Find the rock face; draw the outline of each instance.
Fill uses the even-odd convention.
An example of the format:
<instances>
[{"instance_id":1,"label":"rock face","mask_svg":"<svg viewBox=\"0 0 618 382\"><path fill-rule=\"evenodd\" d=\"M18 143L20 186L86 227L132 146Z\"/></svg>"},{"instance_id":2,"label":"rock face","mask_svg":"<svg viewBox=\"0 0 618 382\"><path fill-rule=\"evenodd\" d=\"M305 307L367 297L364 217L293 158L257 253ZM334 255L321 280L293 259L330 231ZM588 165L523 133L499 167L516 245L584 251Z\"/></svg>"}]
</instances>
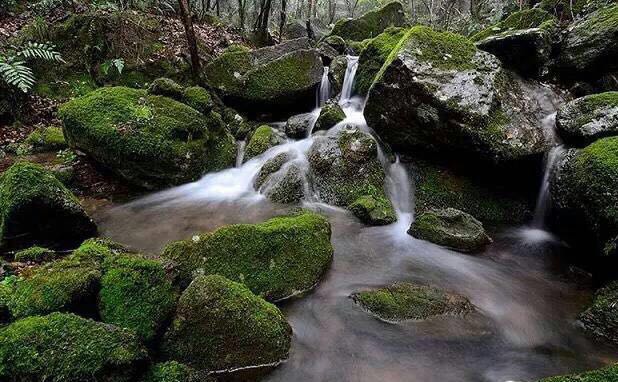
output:
<instances>
[{"instance_id":1,"label":"rock face","mask_svg":"<svg viewBox=\"0 0 618 382\"><path fill-rule=\"evenodd\" d=\"M367 41L359 55L358 67L355 78L355 87L357 92L364 95L367 94L375 78L390 54L401 40L407 34L407 29L395 27L386 29L383 33Z\"/></svg>"},{"instance_id":2,"label":"rock face","mask_svg":"<svg viewBox=\"0 0 618 382\"><path fill-rule=\"evenodd\" d=\"M618 312L615 308L618 303L618 282L614 281L599 290L595 294L594 299L590 307L580 315L579 319L583 324L586 330L597 336L618 344Z\"/></svg>"},{"instance_id":3,"label":"rock face","mask_svg":"<svg viewBox=\"0 0 618 382\"><path fill-rule=\"evenodd\" d=\"M383 288L355 293L350 296L358 305L385 321L394 322L408 320L424 320L435 316L448 315L463 315L473 310L473 306L465 297L447 292L437 288L404 282L399 282Z\"/></svg>"},{"instance_id":4,"label":"rock face","mask_svg":"<svg viewBox=\"0 0 618 382\"><path fill-rule=\"evenodd\" d=\"M333 93L334 94L338 94L341 92L344 79L347 68L347 57L344 55L340 55L333 59L330 65L329 75L329 79Z\"/></svg>"},{"instance_id":5,"label":"rock face","mask_svg":"<svg viewBox=\"0 0 618 382\"><path fill-rule=\"evenodd\" d=\"M337 124L345 119L345 114L339 105L335 103L327 103L321 110L317 120L313 129L313 131L328 130L333 127Z\"/></svg>"},{"instance_id":6,"label":"rock face","mask_svg":"<svg viewBox=\"0 0 618 382\"><path fill-rule=\"evenodd\" d=\"M469 214L453 208L428 211L419 215L413 223L408 233L419 239L425 240L463 252L478 252L485 248L491 241L484 229L482 223Z\"/></svg>"},{"instance_id":7,"label":"rock face","mask_svg":"<svg viewBox=\"0 0 618 382\"><path fill-rule=\"evenodd\" d=\"M163 352L167 358L176 360L199 370L230 372L243 368L256 367L271 368L287 358L291 340L291 329L284 317L277 307L256 296L242 284L231 281L219 275L197 276L181 296L175 318L164 339Z\"/></svg>"},{"instance_id":8,"label":"rock face","mask_svg":"<svg viewBox=\"0 0 618 382\"><path fill-rule=\"evenodd\" d=\"M219 170L233 165L236 153L234 138L225 131L220 115L213 112L206 116L186 105L166 97L149 95L145 91L121 87L108 87L99 89L65 104L60 109L59 114L64 123L67 141L71 147L82 151L104 166L109 168L130 182L145 188L154 189L183 183L198 179L205 172Z\"/></svg>"},{"instance_id":9,"label":"rock face","mask_svg":"<svg viewBox=\"0 0 618 382\"><path fill-rule=\"evenodd\" d=\"M252 51L238 51L224 53L204 68L206 81L223 95L226 100L240 107L250 110L271 111L280 112L283 107L291 110L308 109L315 101L315 90L320 83L323 71L323 65L318 51L312 47L311 41L307 37L284 42L274 47L263 48Z\"/></svg>"},{"instance_id":10,"label":"rock face","mask_svg":"<svg viewBox=\"0 0 618 382\"><path fill-rule=\"evenodd\" d=\"M542 127L542 119L552 111L544 109L545 103L539 103L540 95L552 99L555 94L546 88L536 84L522 81L513 74L502 69L499 62L493 55L476 49L473 43L464 37L446 32L440 33L422 25L409 30L382 68L370 90L365 110L367 122L383 140L397 150L417 153L421 152L444 155L445 151L459 160L473 160L494 163L505 163L541 156L548 146ZM530 97L528 93L535 93L535 97Z\"/></svg>"},{"instance_id":11,"label":"rock face","mask_svg":"<svg viewBox=\"0 0 618 382\"><path fill-rule=\"evenodd\" d=\"M262 154L271 148L281 143L281 140L274 130L269 125L262 125L255 130L251 136L245 150L245 154L243 160L246 162L254 157Z\"/></svg>"},{"instance_id":12,"label":"rock face","mask_svg":"<svg viewBox=\"0 0 618 382\"><path fill-rule=\"evenodd\" d=\"M613 381L618 379L618 365L614 365L603 368L578 374L551 377L536 381L539 382L588 382L609 381Z\"/></svg>"},{"instance_id":13,"label":"rock face","mask_svg":"<svg viewBox=\"0 0 618 382\"><path fill-rule=\"evenodd\" d=\"M583 146L591 143L600 138L614 135L618 135L618 92L605 92L607 93L596 94L579 98L568 103L558 110L556 118L556 126L561 138L567 143L572 145Z\"/></svg>"},{"instance_id":14,"label":"rock face","mask_svg":"<svg viewBox=\"0 0 618 382\"><path fill-rule=\"evenodd\" d=\"M87 215L76 198L53 174L34 164L26 162L18 162L0 176L0 249L23 248L36 244L47 246L75 247L85 239L96 235L97 231L96 225Z\"/></svg>"},{"instance_id":15,"label":"rock face","mask_svg":"<svg viewBox=\"0 0 618 382\"><path fill-rule=\"evenodd\" d=\"M310 212L305 212L297 215L277 217L259 224L240 224L223 227L211 233L198 235L189 240L170 243L163 252L163 256L179 264L180 279L186 285L198 274L220 274L233 280L243 282L255 293L270 301L278 301L310 289L317 284L330 265L333 251L330 241L330 225L324 217Z\"/></svg>"},{"instance_id":16,"label":"rock face","mask_svg":"<svg viewBox=\"0 0 618 382\"><path fill-rule=\"evenodd\" d=\"M355 128L346 127L332 135L316 137L309 151L309 161L313 182L314 189L321 200L327 203L348 208L365 223L373 225L380 225L389 224L395 221L396 217L393 207L384 190L384 170L378 158L377 143L370 135Z\"/></svg>"},{"instance_id":17,"label":"rock face","mask_svg":"<svg viewBox=\"0 0 618 382\"><path fill-rule=\"evenodd\" d=\"M82 318L73 314L53 313L46 316L35 316L14 322L0 331L0 378L4 380L35 381L49 380L52 375L54 381L117 382L131 381L137 379L137 370L147 361L147 352L139 343L137 337L128 330Z\"/></svg>"},{"instance_id":18,"label":"rock face","mask_svg":"<svg viewBox=\"0 0 618 382\"><path fill-rule=\"evenodd\" d=\"M550 179L550 189L555 221L560 223L555 226L566 237L580 244L584 243L590 252L602 253L606 255L616 255L616 238L618 234L618 136L600 139L583 149L579 150L569 150L557 166Z\"/></svg>"},{"instance_id":19,"label":"rock face","mask_svg":"<svg viewBox=\"0 0 618 382\"><path fill-rule=\"evenodd\" d=\"M354 19L342 19L337 22L333 28L331 35L336 35L341 37L346 40L360 41L374 37L381 33L387 28L393 26L402 26L406 24L405 15L401 3L397 2L391 2L380 9L369 12L358 18Z\"/></svg>"},{"instance_id":20,"label":"rock face","mask_svg":"<svg viewBox=\"0 0 618 382\"><path fill-rule=\"evenodd\" d=\"M618 3L598 10L575 22L569 28L568 33L562 44L561 53L558 59L558 65L566 80L573 80L592 77L597 78L606 73L618 71Z\"/></svg>"}]
</instances>

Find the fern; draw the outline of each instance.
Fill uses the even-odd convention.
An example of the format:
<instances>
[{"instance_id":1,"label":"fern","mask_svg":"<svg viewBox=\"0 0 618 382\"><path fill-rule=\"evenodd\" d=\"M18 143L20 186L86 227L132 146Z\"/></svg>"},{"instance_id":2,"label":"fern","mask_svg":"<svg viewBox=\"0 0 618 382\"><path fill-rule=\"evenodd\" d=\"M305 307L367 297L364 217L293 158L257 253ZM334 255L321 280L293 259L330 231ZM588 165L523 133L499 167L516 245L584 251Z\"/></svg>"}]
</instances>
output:
<instances>
[{"instance_id":1,"label":"fern","mask_svg":"<svg viewBox=\"0 0 618 382\"><path fill-rule=\"evenodd\" d=\"M41 59L46 61L59 62L64 63L60 53L56 51L54 45L43 43L29 42L21 47L13 47L13 52L10 54L0 55L0 80L19 89L24 92L28 92L33 86L36 80L33 71L26 63L27 60L36 59Z\"/></svg>"},{"instance_id":2,"label":"fern","mask_svg":"<svg viewBox=\"0 0 618 382\"><path fill-rule=\"evenodd\" d=\"M37 59L35 58L51 61L64 63L65 62L62 58L59 52L55 51L55 47L51 44L32 42L27 42L23 47L19 48L13 47L17 52L16 56L20 56L26 59Z\"/></svg>"}]
</instances>

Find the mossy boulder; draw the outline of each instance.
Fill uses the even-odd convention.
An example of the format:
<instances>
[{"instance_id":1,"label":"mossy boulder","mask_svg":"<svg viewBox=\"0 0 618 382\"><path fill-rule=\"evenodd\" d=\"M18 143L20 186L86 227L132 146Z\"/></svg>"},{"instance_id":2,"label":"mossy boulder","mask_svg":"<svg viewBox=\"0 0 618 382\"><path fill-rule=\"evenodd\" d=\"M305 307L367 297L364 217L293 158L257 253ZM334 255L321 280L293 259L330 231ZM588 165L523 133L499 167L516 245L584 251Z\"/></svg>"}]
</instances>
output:
<instances>
[{"instance_id":1,"label":"mossy boulder","mask_svg":"<svg viewBox=\"0 0 618 382\"><path fill-rule=\"evenodd\" d=\"M531 9L526 9L512 13L507 18L475 34L471 38L473 41L478 42L493 36L498 36L506 33L531 29L539 29L546 30L551 32L556 26L557 20L552 14L540 8L533 8Z\"/></svg>"},{"instance_id":2,"label":"mossy boulder","mask_svg":"<svg viewBox=\"0 0 618 382\"><path fill-rule=\"evenodd\" d=\"M614 135L618 135L618 91L616 92L608 92L586 96L574 100L568 103L559 109L556 116L556 124L557 130L561 138L567 143L572 145L583 146L591 143L600 138Z\"/></svg>"},{"instance_id":3,"label":"mossy boulder","mask_svg":"<svg viewBox=\"0 0 618 382\"><path fill-rule=\"evenodd\" d=\"M344 79L347 68L347 58L345 55L341 55L334 58L331 62L329 72L328 74L329 80L333 94L338 94L341 92Z\"/></svg>"},{"instance_id":4,"label":"mossy boulder","mask_svg":"<svg viewBox=\"0 0 618 382\"><path fill-rule=\"evenodd\" d=\"M288 152L284 152L278 154L274 157L266 161L258 173L254 181L254 188L259 191L260 189L271 175L277 173L282 167L286 163L292 158L292 154Z\"/></svg>"},{"instance_id":5,"label":"mossy boulder","mask_svg":"<svg viewBox=\"0 0 618 382\"><path fill-rule=\"evenodd\" d=\"M140 368L147 359L147 353L134 335L130 331L76 316L72 314L54 313L49 315L29 317L15 322L0 330L0 378L4 380L21 381L51 381L92 382L97 381L114 382L131 381L136 377Z\"/></svg>"},{"instance_id":6,"label":"mossy boulder","mask_svg":"<svg viewBox=\"0 0 618 382\"><path fill-rule=\"evenodd\" d=\"M281 169L269 177L262 190L266 197L273 202L282 204L299 203L305 197L307 181L305 171L298 163L291 162L281 167Z\"/></svg>"},{"instance_id":7,"label":"mossy boulder","mask_svg":"<svg viewBox=\"0 0 618 382\"><path fill-rule=\"evenodd\" d=\"M542 120L551 112L541 100L557 98L551 90L537 83L522 80L513 73L503 70L497 58L489 53L478 50L472 42L465 37L447 32L437 32L423 25L409 29L388 58L377 75L371 87L364 112L368 123L382 139L396 151L444 155L445 151L460 161L479 161L491 164L504 164L541 157L548 147L548 141L542 127ZM527 97L530 92L538 93L540 97Z\"/></svg>"},{"instance_id":8,"label":"mossy boulder","mask_svg":"<svg viewBox=\"0 0 618 382\"><path fill-rule=\"evenodd\" d=\"M184 89L182 97L182 102L195 109L202 113L202 114L207 115L212 111L215 105L214 101L211 95L207 90L202 87L198 86L191 86Z\"/></svg>"},{"instance_id":9,"label":"mossy boulder","mask_svg":"<svg viewBox=\"0 0 618 382\"><path fill-rule=\"evenodd\" d=\"M323 40L324 43L327 44L340 54L345 54L347 50L347 44L345 40L341 36L333 35L328 35L330 36L326 36Z\"/></svg>"},{"instance_id":10,"label":"mossy boulder","mask_svg":"<svg viewBox=\"0 0 618 382\"><path fill-rule=\"evenodd\" d=\"M101 280L101 288L99 294L99 310L102 321L121 327L131 329L145 342L152 342L161 331L172 315L175 308L176 292L167 276L163 266L159 261L146 259L134 254L125 254L108 258L104 263L104 274Z\"/></svg>"},{"instance_id":11,"label":"mossy boulder","mask_svg":"<svg viewBox=\"0 0 618 382\"><path fill-rule=\"evenodd\" d=\"M398 282L388 286L377 289L358 292L351 295L352 299L363 308L383 320L393 322L408 320L425 320L432 317L446 315L464 315L473 310L473 306L465 297L433 287L405 282Z\"/></svg>"},{"instance_id":12,"label":"mossy boulder","mask_svg":"<svg viewBox=\"0 0 618 382\"><path fill-rule=\"evenodd\" d=\"M249 140L245 149L245 153L243 159L246 162L254 157L262 154L271 148L281 143L281 138L279 137L274 129L267 125L262 125L253 132Z\"/></svg>"},{"instance_id":13,"label":"mossy boulder","mask_svg":"<svg viewBox=\"0 0 618 382\"><path fill-rule=\"evenodd\" d=\"M398 2L392 2L377 10L371 11L355 19L342 19L337 22L333 28L331 35L339 36L346 40L360 41L377 36L389 27L396 26L398 27L406 24L406 20L402 4Z\"/></svg>"},{"instance_id":14,"label":"mossy boulder","mask_svg":"<svg viewBox=\"0 0 618 382\"><path fill-rule=\"evenodd\" d=\"M344 120L346 116L341 107L336 103L328 103L321 109L312 131L328 130L333 127L340 122Z\"/></svg>"},{"instance_id":15,"label":"mossy boulder","mask_svg":"<svg viewBox=\"0 0 618 382\"><path fill-rule=\"evenodd\" d=\"M615 252L615 239L618 234L618 136L600 139L581 150L570 149L560 161L550 177L550 190L553 209L553 218L555 222L561 222L555 227L575 244L584 244L590 253L602 253L609 255Z\"/></svg>"},{"instance_id":16,"label":"mossy boulder","mask_svg":"<svg viewBox=\"0 0 618 382\"><path fill-rule=\"evenodd\" d=\"M150 95L146 91L121 87L105 87L66 103L60 107L59 114L64 123L65 135L70 146L86 153L96 161L112 170L131 183L150 189L154 189L184 183L198 179L203 173L222 169L233 165L236 153L234 138L225 131L220 115L215 112L205 115L190 107L167 97Z\"/></svg>"},{"instance_id":17,"label":"mossy boulder","mask_svg":"<svg viewBox=\"0 0 618 382\"><path fill-rule=\"evenodd\" d=\"M245 285L231 281L219 275L197 276L180 297L174 321L165 336L163 347L163 355L169 359L173 359L200 370L206 370L212 372L231 372L244 368L272 368L287 358L291 340L291 328L278 308L252 293Z\"/></svg>"},{"instance_id":18,"label":"mossy boulder","mask_svg":"<svg viewBox=\"0 0 618 382\"><path fill-rule=\"evenodd\" d=\"M40 263L52 260L57 256L58 256L56 252L47 248L36 246L35 246L16 252L15 254L14 259L17 262L29 262Z\"/></svg>"},{"instance_id":19,"label":"mossy boulder","mask_svg":"<svg viewBox=\"0 0 618 382\"><path fill-rule=\"evenodd\" d=\"M312 175L314 189L320 200L327 203L348 208L367 224L376 225L390 224L396 220L396 215L393 207L384 190L385 173L383 167L378 158L377 143L369 134L365 133L354 127L347 127L340 130L334 135L320 136L316 137L309 151L309 162Z\"/></svg>"},{"instance_id":20,"label":"mossy boulder","mask_svg":"<svg viewBox=\"0 0 618 382\"><path fill-rule=\"evenodd\" d=\"M459 210L452 208L428 211L419 215L412 224L408 233L421 240L425 240L463 252L477 252L483 250L491 241L482 224L471 215Z\"/></svg>"},{"instance_id":21,"label":"mossy boulder","mask_svg":"<svg viewBox=\"0 0 618 382\"><path fill-rule=\"evenodd\" d=\"M325 273L331 263L333 251L330 241L330 225L324 217L310 212L304 212L296 215L277 217L258 224L241 224L222 227L211 233L197 235L189 240L174 242L167 245L162 256L178 263L181 281L186 285L198 274L220 274L232 280L243 282L256 294L270 301L278 301L308 290L314 287Z\"/></svg>"},{"instance_id":22,"label":"mossy boulder","mask_svg":"<svg viewBox=\"0 0 618 382\"><path fill-rule=\"evenodd\" d=\"M595 370L584 372L579 374L575 374L562 376L557 376L541 379L536 382L601 382L618 380L618 365L613 365L607 367Z\"/></svg>"},{"instance_id":23,"label":"mossy boulder","mask_svg":"<svg viewBox=\"0 0 618 382\"><path fill-rule=\"evenodd\" d=\"M25 143L31 146L34 152L47 152L60 150L66 148L67 146L63 133L62 128L55 126L46 126L44 127L38 127L26 138Z\"/></svg>"},{"instance_id":24,"label":"mossy boulder","mask_svg":"<svg viewBox=\"0 0 618 382\"><path fill-rule=\"evenodd\" d=\"M307 137L308 133L312 128L315 123L317 116L315 113L305 113L292 116L286 121L285 130L286 136L296 139L301 139Z\"/></svg>"},{"instance_id":25,"label":"mossy boulder","mask_svg":"<svg viewBox=\"0 0 618 382\"><path fill-rule=\"evenodd\" d=\"M85 239L96 235L97 231L96 225L88 216L79 203L76 197L51 173L40 166L29 162L17 162L0 176L0 249L23 248L33 245L69 248L76 246Z\"/></svg>"},{"instance_id":26,"label":"mossy boulder","mask_svg":"<svg viewBox=\"0 0 618 382\"><path fill-rule=\"evenodd\" d=\"M207 375L206 373L198 371L190 367L175 361L169 361L167 362L159 363L152 366L143 380L143 382L214 382L216 379Z\"/></svg>"},{"instance_id":27,"label":"mossy boulder","mask_svg":"<svg viewBox=\"0 0 618 382\"><path fill-rule=\"evenodd\" d=\"M183 94L184 90L183 86L179 84L175 81L171 79L167 78L157 78L152 82L148 88L148 93L154 95L158 95L163 96L174 99L180 102L183 98Z\"/></svg>"},{"instance_id":28,"label":"mossy boulder","mask_svg":"<svg viewBox=\"0 0 618 382\"><path fill-rule=\"evenodd\" d=\"M615 309L618 304L618 281L614 281L597 291L594 296L594 299L589 307L581 314L579 318L586 330L597 336L612 342L618 344L618 311Z\"/></svg>"}]
</instances>

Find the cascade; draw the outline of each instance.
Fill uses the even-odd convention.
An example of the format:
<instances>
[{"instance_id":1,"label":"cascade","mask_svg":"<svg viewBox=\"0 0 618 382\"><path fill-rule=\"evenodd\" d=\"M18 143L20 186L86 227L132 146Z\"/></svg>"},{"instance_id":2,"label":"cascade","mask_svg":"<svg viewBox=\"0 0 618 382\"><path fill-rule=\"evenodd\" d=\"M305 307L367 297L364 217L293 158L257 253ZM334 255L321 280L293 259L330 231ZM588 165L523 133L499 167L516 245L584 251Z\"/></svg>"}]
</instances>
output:
<instances>
[{"instance_id":1,"label":"cascade","mask_svg":"<svg viewBox=\"0 0 618 382\"><path fill-rule=\"evenodd\" d=\"M317 96L317 108L323 107L326 102L330 97L330 89L331 87L329 79L329 66L324 66L322 78L318 91Z\"/></svg>"},{"instance_id":2,"label":"cascade","mask_svg":"<svg viewBox=\"0 0 618 382\"><path fill-rule=\"evenodd\" d=\"M235 167L239 167L242 165L244 158L245 149L246 145L246 141L244 140L240 140L242 141L237 141L237 153Z\"/></svg>"},{"instance_id":3,"label":"cascade","mask_svg":"<svg viewBox=\"0 0 618 382\"><path fill-rule=\"evenodd\" d=\"M550 197L549 182L552 170L563 155L565 151L564 145L557 145L550 150L547 156L541 187L538 195L532 223L532 226L540 229L545 228L545 220L550 203Z\"/></svg>"},{"instance_id":4,"label":"cascade","mask_svg":"<svg viewBox=\"0 0 618 382\"><path fill-rule=\"evenodd\" d=\"M347 67L342 88L340 99L340 103L343 104L351 99L355 77L356 72L358 67L358 56L347 56Z\"/></svg>"}]
</instances>

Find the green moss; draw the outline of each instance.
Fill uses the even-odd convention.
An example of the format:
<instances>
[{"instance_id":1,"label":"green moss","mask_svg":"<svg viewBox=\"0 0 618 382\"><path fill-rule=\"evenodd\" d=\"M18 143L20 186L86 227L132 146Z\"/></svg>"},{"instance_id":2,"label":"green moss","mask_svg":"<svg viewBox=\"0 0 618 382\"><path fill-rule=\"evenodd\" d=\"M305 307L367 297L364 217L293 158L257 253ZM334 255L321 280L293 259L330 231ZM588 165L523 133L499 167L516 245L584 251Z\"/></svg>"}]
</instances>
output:
<instances>
[{"instance_id":1,"label":"green moss","mask_svg":"<svg viewBox=\"0 0 618 382\"><path fill-rule=\"evenodd\" d=\"M363 222L367 224L376 225L386 225L395 222L397 218L392 205L388 199L384 197L377 197L370 195L363 195L357 199L347 207Z\"/></svg>"},{"instance_id":2,"label":"green moss","mask_svg":"<svg viewBox=\"0 0 618 382\"><path fill-rule=\"evenodd\" d=\"M184 103L188 105L206 115L212 111L214 107L214 102L209 92L205 89L199 86L193 86L185 88L182 99Z\"/></svg>"},{"instance_id":3,"label":"green moss","mask_svg":"<svg viewBox=\"0 0 618 382\"><path fill-rule=\"evenodd\" d=\"M580 374L576 374L563 376L559 376L546 378L536 382L607 382L611 381L618 380L618 365L613 365L604 368L586 372Z\"/></svg>"},{"instance_id":4,"label":"green moss","mask_svg":"<svg viewBox=\"0 0 618 382\"><path fill-rule=\"evenodd\" d=\"M212 382L216 379L206 376L190 367L175 361L167 361L169 362L159 363L151 367L143 382Z\"/></svg>"},{"instance_id":5,"label":"green moss","mask_svg":"<svg viewBox=\"0 0 618 382\"><path fill-rule=\"evenodd\" d=\"M407 30L402 28L388 28L384 32L372 39L363 42L364 45L359 57L359 65L356 76L356 90L361 94L367 94L368 91L376 76L391 53L406 34Z\"/></svg>"},{"instance_id":6,"label":"green moss","mask_svg":"<svg viewBox=\"0 0 618 382\"><path fill-rule=\"evenodd\" d=\"M584 13L593 11L602 6L611 3L612 0L541 0L540 4L540 8L557 16L562 16L570 19L573 16L577 16Z\"/></svg>"},{"instance_id":7,"label":"green moss","mask_svg":"<svg viewBox=\"0 0 618 382\"><path fill-rule=\"evenodd\" d=\"M252 366L262 366L279 362L287 358L291 338L291 330L284 317L277 307L256 296L245 286L218 275L198 276L180 297L176 317L170 329L166 334L163 349L164 355L201 370L220 371Z\"/></svg>"},{"instance_id":8,"label":"green moss","mask_svg":"<svg viewBox=\"0 0 618 382\"><path fill-rule=\"evenodd\" d=\"M204 72L206 80L211 87L219 89L227 93L235 93L242 90L242 84L241 77L252 68L252 57L250 52L246 51L225 52L218 57L211 63L205 67Z\"/></svg>"},{"instance_id":9,"label":"green moss","mask_svg":"<svg viewBox=\"0 0 618 382\"><path fill-rule=\"evenodd\" d=\"M266 125L262 125L255 130L252 135L246 147L244 159L245 161L263 153L272 147L276 145L279 141L274 131L270 126Z\"/></svg>"},{"instance_id":10,"label":"green moss","mask_svg":"<svg viewBox=\"0 0 618 382\"><path fill-rule=\"evenodd\" d=\"M14 258L16 262L33 262L38 263L48 261L54 259L57 255L57 253L49 249L36 246L34 246L27 249L20 251L15 254Z\"/></svg>"},{"instance_id":11,"label":"green moss","mask_svg":"<svg viewBox=\"0 0 618 382\"><path fill-rule=\"evenodd\" d=\"M53 313L46 316L31 317L15 322L0 330L0 379L28 381L42 380L75 382L82 381L129 381L135 370L136 363L145 361L147 354L135 337L128 331L104 324L82 318L72 314Z\"/></svg>"},{"instance_id":12,"label":"green moss","mask_svg":"<svg viewBox=\"0 0 618 382\"><path fill-rule=\"evenodd\" d=\"M342 109L338 104L334 103L327 103L321 110L319 116L314 125L313 131L328 130L333 127L346 118L346 116Z\"/></svg>"},{"instance_id":13,"label":"green moss","mask_svg":"<svg viewBox=\"0 0 618 382\"><path fill-rule=\"evenodd\" d=\"M35 94L59 101L66 101L75 97L84 95L97 88L97 85L87 72L75 71L61 66L53 68L46 68L43 70L36 70L38 77L33 89Z\"/></svg>"},{"instance_id":14,"label":"green moss","mask_svg":"<svg viewBox=\"0 0 618 382\"><path fill-rule=\"evenodd\" d=\"M183 101L183 94L184 90L182 86L173 80L168 78L156 78L151 84L148 89L148 93L155 95L165 96L179 101Z\"/></svg>"},{"instance_id":15,"label":"green moss","mask_svg":"<svg viewBox=\"0 0 618 382\"><path fill-rule=\"evenodd\" d=\"M582 108L582 112L591 112L598 108L603 107L618 107L618 91L611 91L602 93L594 94L583 97Z\"/></svg>"},{"instance_id":16,"label":"green moss","mask_svg":"<svg viewBox=\"0 0 618 382\"><path fill-rule=\"evenodd\" d=\"M479 41L491 36L499 34L508 31L519 30L533 28L539 28L547 30L553 29L556 25L556 20L553 15L540 8L533 8L515 12L502 21L476 34L471 37L472 41Z\"/></svg>"},{"instance_id":17,"label":"green moss","mask_svg":"<svg viewBox=\"0 0 618 382\"><path fill-rule=\"evenodd\" d=\"M49 151L55 151L63 149L67 147L61 127L49 126L47 127L40 127L36 129L26 138L25 142L33 147L34 151L38 151L42 152Z\"/></svg>"},{"instance_id":18,"label":"green moss","mask_svg":"<svg viewBox=\"0 0 618 382\"><path fill-rule=\"evenodd\" d=\"M361 41L369 38L373 38L389 27L396 26L402 26L406 23L402 4L396 1L389 3L380 9L371 11L356 19L340 19L334 26L331 35L336 35L341 37L346 40Z\"/></svg>"},{"instance_id":19,"label":"green moss","mask_svg":"<svg viewBox=\"0 0 618 382\"><path fill-rule=\"evenodd\" d=\"M236 44L232 44L227 47L226 47L222 53L222 54L231 53L235 53L242 52L247 53L245 52L250 52L250 48L244 45Z\"/></svg>"},{"instance_id":20,"label":"green moss","mask_svg":"<svg viewBox=\"0 0 618 382\"><path fill-rule=\"evenodd\" d=\"M618 333L615 329L618 325L618 311L614 308L618 302L618 281L613 281L597 291L591 304L580 316L579 319L582 323L584 328L590 333L605 340L618 344Z\"/></svg>"},{"instance_id":21,"label":"green moss","mask_svg":"<svg viewBox=\"0 0 618 382\"><path fill-rule=\"evenodd\" d=\"M283 152L270 159L264 163L257 176L254 182L254 186L256 190L259 190L266 181L270 175L274 174L281 169L284 164L290 160L290 156L288 152Z\"/></svg>"},{"instance_id":22,"label":"green moss","mask_svg":"<svg viewBox=\"0 0 618 382\"><path fill-rule=\"evenodd\" d=\"M171 283L167 278L163 266L159 261L144 259L134 255L121 255L108 258L104 264L105 271L101 283L101 289L99 295L99 307L101 319L106 322L135 331L140 338L147 342L152 341L162 328L164 324L170 317L175 307L176 295Z\"/></svg>"},{"instance_id":23,"label":"green moss","mask_svg":"<svg viewBox=\"0 0 618 382\"><path fill-rule=\"evenodd\" d=\"M320 279L330 265L333 251L330 241L330 225L324 217L310 212L305 212L297 215L277 217L259 224L244 224L225 226L211 233L197 235L193 239L171 243L164 249L163 256L179 263L179 270L185 285L197 274L219 274L236 281L242 281L255 293L271 301L277 301L313 287Z\"/></svg>"},{"instance_id":24,"label":"green moss","mask_svg":"<svg viewBox=\"0 0 618 382\"><path fill-rule=\"evenodd\" d=\"M399 282L383 288L351 294L352 299L362 307L385 321L421 320L440 315L462 315L472 310L472 306L466 298L458 295L451 294L437 288L403 282Z\"/></svg>"}]
</instances>

